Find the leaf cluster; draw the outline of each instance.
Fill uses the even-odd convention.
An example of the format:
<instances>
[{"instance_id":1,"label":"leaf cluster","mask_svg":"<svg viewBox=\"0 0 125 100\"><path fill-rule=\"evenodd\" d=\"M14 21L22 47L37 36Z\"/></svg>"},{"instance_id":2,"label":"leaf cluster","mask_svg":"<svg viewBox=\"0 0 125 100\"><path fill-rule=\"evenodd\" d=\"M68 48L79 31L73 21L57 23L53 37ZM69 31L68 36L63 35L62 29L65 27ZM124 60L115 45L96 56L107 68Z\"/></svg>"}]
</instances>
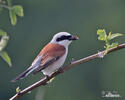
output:
<instances>
[{"instance_id":1,"label":"leaf cluster","mask_svg":"<svg viewBox=\"0 0 125 100\"><path fill-rule=\"evenodd\" d=\"M105 42L105 46L104 47L106 50L105 54L107 54L108 50L111 48L118 46L118 42L112 42L111 44L111 40L112 40L117 37L122 36L124 35L120 33L113 33L109 32L108 35L105 30L106 29L99 29L97 30L98 40L103 41Z\"/></svg>"},{"instance_id":2,"label":"leaf cluster","mask_svg":"<svg viewBox=\"0 0 125 100\"><path fill-rule=\"evenodd\" d=\"M3 9L7 9L9 12L10 21L13 26L16 25L17 21L17 16L22 17L24 16L23 9L24 8L20 5L12 5L12 4L11 0L0 0L0 13ZM6 32L1 29L0 30L0 56L7 62L9 66L12 66L11 60L6 51L4 50L7 45L9 38L9 37Z\"/></svg>"},{"instance_id":3,"label":"leaf cluster","mask_svg":"<svg viewBox=\"0 0 125 100\"><path fill-rule=\"evenodd\" d=\"M16 25L17 21L17 16L22 17L24 16L23 9L24 8L20 5L12 5L11 0L4 0L6 1L1 1L0 4L0 8L3 8L7 9L9 12L10 20L12 25ZM1 9L1 10L2 10L3 9Z\"/></svg>"},{"instance_id":4,"label":"leaf cluster","mask_svg":"<svg viewBox=\"0 0 125 100\"><path fill-rule=\"evenodd\" d=\"M5 51L4 50L4 49L7 45L9 38L9 37L6 32L0 29L0 38L1 36L0 45L0 56L7 62L9 66L12 66L11 60L10 57L9 57L7 52Z\"/></svg>"}]
</instances>

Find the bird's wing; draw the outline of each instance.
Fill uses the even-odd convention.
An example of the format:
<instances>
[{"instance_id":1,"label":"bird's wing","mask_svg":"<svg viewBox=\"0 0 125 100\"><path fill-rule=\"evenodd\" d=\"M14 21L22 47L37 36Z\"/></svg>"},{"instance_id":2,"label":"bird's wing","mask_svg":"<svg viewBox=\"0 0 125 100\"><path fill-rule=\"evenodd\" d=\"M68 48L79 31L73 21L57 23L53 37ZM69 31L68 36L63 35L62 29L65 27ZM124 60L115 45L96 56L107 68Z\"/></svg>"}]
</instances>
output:
<instances>
[{"instance_id":1,"label":"bird's wing","mask_svg":"<svg viewBox=\"0 0 125 100\"><path fill-rule=\"evenodd\" d=\"M42 59L40 64L39 67L36 68L33 72L33 74L35 74L40 71L44 69L55 62L61 57L65 54L66 50L65 52L65 47L58 44L49 44L44 48L43 49L38 56L41 55L42 55Z\"/></svg>"},{"instance_id":2,"label":"bird's wing","mask_svg":"<svg viewBox=\"0 0 125 100\"><path fill-rule=\"evenodd\" d=\"M16 82L16 81L25 77L31 73L33 72L33 74L35 74L40 71L44 69L50 65L51 64L58 60L59 58L65 54L65 47L58 44L51 44L53 43L46 45L39 54L28 69L23 72L14 79L13 78L12 82Z\"/></svg>"},{"instance_id":3,"label":"bird's wing","mask_svg":"<svg viewBox=\"0 0 125 100\"><path fill-rule=\"evenodd\" d=\"M58 56L56 57L49 57L46 59L44 59L44 64L43 61L41 63L38 68L33 71L33 74L35 74L39 72L47 67L57 61L60 57Z\"/></svg>"}]
</instances>

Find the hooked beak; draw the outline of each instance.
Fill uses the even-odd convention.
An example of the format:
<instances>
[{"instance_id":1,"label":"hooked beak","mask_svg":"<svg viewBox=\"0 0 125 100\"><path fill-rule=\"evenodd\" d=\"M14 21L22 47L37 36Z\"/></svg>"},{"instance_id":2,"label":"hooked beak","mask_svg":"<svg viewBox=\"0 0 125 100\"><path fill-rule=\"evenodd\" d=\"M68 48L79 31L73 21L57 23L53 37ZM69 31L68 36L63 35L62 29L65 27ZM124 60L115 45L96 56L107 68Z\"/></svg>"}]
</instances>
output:
<instances>
[{"instance_id":1,"label":"hooked beak","mask_svg":"<svg viewBox=\"0 0 125 100\"><path fill-rule=\"evenodd\" d=\"M71 40L78 40L80 38L76 35L72 35L70 39Z\"/></svg>"}]
</instances>

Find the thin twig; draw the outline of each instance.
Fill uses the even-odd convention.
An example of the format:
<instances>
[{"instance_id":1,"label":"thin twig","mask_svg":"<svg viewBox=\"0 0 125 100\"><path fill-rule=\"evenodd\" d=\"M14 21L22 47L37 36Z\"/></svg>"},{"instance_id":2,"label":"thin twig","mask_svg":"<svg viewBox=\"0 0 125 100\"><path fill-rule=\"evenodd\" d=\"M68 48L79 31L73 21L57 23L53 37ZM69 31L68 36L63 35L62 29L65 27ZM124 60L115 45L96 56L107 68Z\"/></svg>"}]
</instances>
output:
<instances>
[{"instance_id":1,"label":"thin twig","mask_svg":"<svg viewBox=\"0 0 125 100\"><path fill-rule=\"evenodd\" d=\"M79 64L92 60L96 58L102 58L106 55L104 55L105 51L106 50L102 51L101 51L97 53L87 57L83 58L82 59L71 62L72 63L64 67L60 70L58 70L55 72L50 76L46 78L47 77L45 77L39 81L31 85L23 90L22 90L11 98L9 99L12 100L17 100L17 99L30 91L31 91L36 88L42 85L47 85L47 82L56 76L62 73L63 73L71 68L75 65ZM123 48L125 48L125 43L123 44L116 46L118 47L110 48L107 54L112 52L115 51L119 50Z\"/></svg>"}]
</instances>

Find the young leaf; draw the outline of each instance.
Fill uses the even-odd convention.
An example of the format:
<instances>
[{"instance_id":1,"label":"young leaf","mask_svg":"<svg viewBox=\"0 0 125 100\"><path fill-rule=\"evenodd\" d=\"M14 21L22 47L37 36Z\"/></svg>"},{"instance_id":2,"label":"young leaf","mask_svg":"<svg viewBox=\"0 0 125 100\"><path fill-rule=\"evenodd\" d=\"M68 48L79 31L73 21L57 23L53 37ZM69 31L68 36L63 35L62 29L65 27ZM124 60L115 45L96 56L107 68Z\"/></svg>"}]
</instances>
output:
<instances>
[{"instance_id":1,"label":"young leaf","mask_svg":"<svg viewBox=\"0 0 125 100\"><path fill-rule=\"evenodd\" d=\"M108 40L111 40L111 35L112 33L110 31L107 37Z\"/></svg>"},{"instance_id":2,"label":"young leaf","mask_svg":"<svg viewBox=\"0 0 125 100\"><path fill-rule=\"evenodd\" d=\"M18 86L16 89L16 93L19 93L21 90Z\"/></svg>"},{"instance_id":3,"label":"young leaf","mask_svg":"<svg viewBox=\"0 0 125 100\"><path fill-rule=\"evenodd\" d=\"M98 35L98 40L105 41L105 36L104 35L100 35L99 37Z\"/></svg>"},{"instance_id":4,"label":"young leaf","mask_svg":"<svg viewBox=\"0 0 125 100\"><path fill-rule=\"evenodd\" d=\"M16 15L17 15L21 17L25 16L24 15L23 11L23 7L19 5L15 5L17 6L13 6L12 8Z\"/></svg>"},{"instance_id":5,"label":"young leaf","mask_svg":"<svg viewBox=\"0 0 125 100\"><path fill-rule=\"evenodd\" d=\"M113 33L115 34L111 34L110 39L110 40L120 36L123 36L123 34L119 33Z\"/></svg>"},{"instance_id":6,"label":"young leaf","mask_svg":"<svg viewBox=\"0 0 125 100\"><path fill-rule=\"evenodd\" d=\"M7 53L8 52L2 51L1 50L0 55L6 62L7 62L9 66L12 66L11 60Z\"/></svg>"},{"instance_id":7,"label":"young leaf","mask_svg":"<svg viewBox=\"0 0 125 100\"><path fill-rule=\"evenodd\" d=\"M0 36L4 36L8 34L7 33L1 29L0 30Z\"/></svg>"},{"instance_id":8,"label":"young leaf","mask_svg":"<svg viewBox=\"0 0 125 100\"><path fill-rule=\"evenodd\" d=\"M103 34L107 34L106 33L105 29L98 29L97 31L97 35Z\"/></svg>"},{"instance_id":9,"label":"young leaf","mask_svg":"<svg viewBox=\"0 0 125 100\"><path fill-rule=\"evenodd\" d=\"M116 43L112 43L110 46L110 48L112 48L118 46L118 45L117 41Z\"/></svg>"},{"instance_id":10,"label":"young leaf","mask_svg":"<svg viewBox=\"0 0 125 100\"><path fill-rule=\"evenodd\" d=\"M98 29L97 31L97 35L99 35L98 37L98 41L99 40L105 41L107 37L106 31L103 29Z\"/></svg>"},{"instance_id":11,"label":"young leaf","mask_svg":"<svg viewBox=\"0 0 125 100\"><path fill-rule=\"evenodd\" d=\"M8 42L9 36L5 35L4 37L3 35L0 41L0 51L2 51L6 46Z\"/></svg>"},{"instance_id":12,"label":"young leaf","mask_svg":"<svg viewBox=\"0 0 125 100\"><path fill-rule=\"evenodd\" d=\"M11 23L12 25L16 25L17 21L17 18L15 13L12 8L10 11L9 9L10 20L11 18Z\"/></svg>"}]
</instances>

